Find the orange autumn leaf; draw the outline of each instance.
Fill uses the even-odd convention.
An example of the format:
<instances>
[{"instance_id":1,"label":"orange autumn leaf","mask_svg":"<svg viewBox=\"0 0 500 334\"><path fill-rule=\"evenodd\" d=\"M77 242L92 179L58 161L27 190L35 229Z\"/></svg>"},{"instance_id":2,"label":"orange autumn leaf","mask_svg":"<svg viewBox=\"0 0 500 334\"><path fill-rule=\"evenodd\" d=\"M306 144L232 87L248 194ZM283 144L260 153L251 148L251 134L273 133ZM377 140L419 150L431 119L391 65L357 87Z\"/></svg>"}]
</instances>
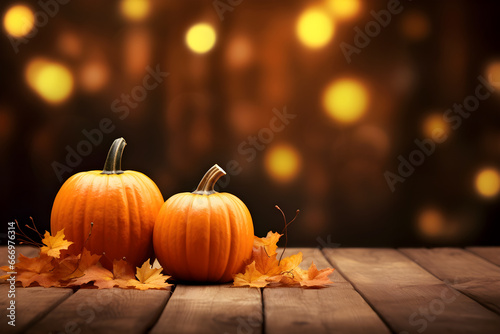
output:
<instances>
[{"instance_id":1,"label":"orange autumn leaf","mask_svg":"<svg viewBox=\"0 0 500 334\"><path fill-rule=\"evenodd\" d=\"M300 268L296 268L285 272L282 272L278 275L273 276L268 278L267 281L271 283L277 283L278 286L286 286L288 287L299 286L299 284L302 279L302 271Z\"/></svg>"},{"instance_id":2,"label":"orange autumn leaf","mask_svg":"<svg viewBox=\"0 0 500 334\"><path fill-rule=\"evenodd\" d=\"M268 256L266 252L264 247L260 246L258 250L254 250L252 259L254 260L256 269L263 275L272 276L280 273L280 268L278 264L277 256L276 252L273 256Z\"/></svg>"},{"instance_id":3,"label":"orange autumn leaf","mask_svg":"<svg viewBox=\"0 0 500 334\"><path fill-rule=\"evenodd\" d=\"M313 261L307 273L305 270L302 275L302 279L300 282L300 286L304 287L313 288L319 288L324 287L329 284L333 283L328 277L334 270L333 268L329 268L318 270L316 266Z\"/></svg>"},{"instance_id":4,"label":"orange autumn leaf","mask_svg":"<svg viewBox=\"0 0 500 334\"><path fill-rule=\"evenodd\" d=\"M73 280L69 285L76 286L88 283L93 281L93 285L101 289L112 288L116 286L123 288L130 287L129 280L134 280L134 274L132 266L128 264L125 260L113 260L113 272L106 269L99 263L85 269L84 271L84 275Z\"/></svg>"},{"instance_id":5,"label":"orange autumn leaf","mask_svg":"<svg viewBox=\"0 0 500 334\"><path fill-rule=\"evenodd\" d=\"M254 243L252 255L250 259L251 263L245 267L244 273L235 274L233 286L267 287L292 287L315 288L322 288L329 284L333 283L328 277L335 269L327 268L319 271L313 263L308 270L304 270L299 267L303 260L303 256L302 252L289 256L278 261L276 252L277 248L276 244L281 235L275 232L269 231L265 238L254 237Z\"/></svg>"},{"instance_id":6,"label":"orange autumn leaf","mask_svg":"<svg viewBox=\"0 0 500 334\"><path fill-rule=\"evenodd\" d=\"M276 232L269 231L266 237L262 238L261 238L254 236L254 241L253 248L254 246L254 251L259 249L260 247L264 247L266 252L270 256L276 254L277 247L277 243L282 235Z\"/></svg>"},{"instance_id":7,"label":"orange autumn leaf","mask_svg":"<svg viewBox=\"0 0 500 334\"><path fill-rule=\"evenodd\" d=\"M265 280L269 277L260 273L256 268L256 264L254 260L251 264L247 265L245 269L245 273L240 273L235 275L233 284L236 286L246 286L259 288L264 287L269 283Z\"/></svg>"},{"instance_id":8,"label":"orange autumn leaf","mask_svg":"<svg viewBox=\"0 0 500 334\"><path fill-rule=\"evenodd\" d=\"M19 257L19 261L16 265L16 269L17 273L16 277L16 281L20 281L23 287L29 286L35 282L44 287L48 287L53 286L58 283L58 281L51 271L54 267L52 262L53 258L45 254L40 254L40 257L30 258L26 257L20 253Z\"/></svg>"},{"instance_id":9,"label":"orange autumn leaf","mask_svg":"<svg viewBox=\"0 0 500 334\"><path fill-rule=\"evenodd\" d=\"M126 288L130 286L128 282L135 279L134 273L133 266L128 263L124 260L113 260L113 270L114 280L120 288Z\"/></svg>"},{"instance_id":10,"label":"orange autumn leaf","mask_svg":"<svg viewBox=\"0 0 500 334\"><path fill-rule=\"evenodd\" d=\"M42 241L44 245L41 249L41 253L56 258L60 258L60 250L66 250L73 242L65 240L64 229L58 231L55 236L51 236L47 230Z\"/></svg>"},{"instance_id":11,"label":"orange autumn leaf","mask_svg":"<svg viewBox=\"0 0 500 334\"><path fill-rule=\"evenodd\" d=\"M163 268L159 269L153 268L150 263L150 259L148 259L142 266L141 268L137 267L136 276L138 280L132 279L128 280L128 286L132 286L137 289L141 290L154 289L165 289L173 284L171 284L164 282L171 276L161 274Z\"/></svg>"},{"instance_id":12,"label":"orange autumn leaf","mask_svg":"<svg viewBox=\"0 0 500 334\"><path fill-rule=\"evenodd\" d=\"M73 278L77 278L83 276L86 270L91 267L97 264L99 261L101 257L100 255L91 254L88 250L84 248L82 253L79 259L77 267L71 272L68 276L64 277L65 280Z\"/></svg>"},{"instance_id":13,"label":"orange autumn leaf","mask_svg":"<svg viewBox=\"0 0 500 334\"><path fill-rule=\"evenodd\" d=\"M120 260L114 260L113 263L113 270L114 278L117 279L134 279L134 271L132 266L124 260ZM163 269L160 267L158 268L154 268L157 269Z\"/></svg>"},{"instance_id":14,"label":"orange autumn leaf","mask_svg":"<svg viewBox=\"0 0 500 334\"><path fill-rule=\"evenodd\" d=\"M113 282L113 273L108 270L104 268L99 263L90 267L89 267L84 270L84 275L77 278L72 281L69 285L72 286L77 286L91 282L94 282L94 286L96 286L99 288L111 288L117 283Z\"/></svg>"},{"instance_id":15,"label":"orange autumn leaf","mask_svg":"<svg viewBox=\"0 0 500 334\"><path fill-rule=\"evenodd\" d=\"M70 280L67 277L74 273L78 267L80 261L81 255L82 254L77 254L79 255L69 255L63 258L58 260L56 265L53 271L54 275L60 279L61 280Z\"/></svg>"},{"instance_id":16,"label":"orange autumn leaf","mask_svg":"<svg viewBox=\"0 0 500 334\"><path fill-rule=\"evenodd\" d=\"M133 267L124 260L113 260L113 272L106 269L100 264L101 255L96 255L84 248L81 254L75 255L70 255L66 252L60 253L73 243L65 239L64 230L60 230L53 238L48 231L42 241L44 245L38 257L28 258L21 254L18 262L14 267L8 266L0 267L4 272L16 271L16 279L25 287L35 284L45 287L57 287L80 286L84 284L91 283L100 289L111 288L117 286L123 288L133 288L142 290L151 289L164 289L172 285L165 282L170 276L161 274L163 268L156 262L152 268L149 258L135 274ZM6 274L0 277L6 279L11 275Z\"/></svg>"}]
</instances>

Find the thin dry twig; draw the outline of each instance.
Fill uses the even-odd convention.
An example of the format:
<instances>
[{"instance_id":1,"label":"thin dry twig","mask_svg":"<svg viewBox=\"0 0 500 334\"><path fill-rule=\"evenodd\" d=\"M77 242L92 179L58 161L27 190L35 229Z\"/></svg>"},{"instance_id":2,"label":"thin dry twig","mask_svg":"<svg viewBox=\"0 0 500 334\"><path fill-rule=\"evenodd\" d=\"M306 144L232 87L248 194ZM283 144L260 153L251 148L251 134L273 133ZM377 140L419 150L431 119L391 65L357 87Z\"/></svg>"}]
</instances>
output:
<instances>
[{"instance_id":1,"label":"thin dry twig","mask_svg":"<svg viewBox=\"0 0 500 334\"><path fill-rule=\"evenodd\" d=\"M294 217L291 221L287 223L286 221L286 217L284 213L281 208L277 205L275 205L275 208L279 210L281 213L283 217L285 225L283 229L281 234L285 233L285 245L279 260L278 265L279 265L286 249L287 245L288 239L287 235L288 231L287 229L290 224L294 221L295 221L298 216L300 212L301 211L297 209Z\"/></svg>"}]
</instances>

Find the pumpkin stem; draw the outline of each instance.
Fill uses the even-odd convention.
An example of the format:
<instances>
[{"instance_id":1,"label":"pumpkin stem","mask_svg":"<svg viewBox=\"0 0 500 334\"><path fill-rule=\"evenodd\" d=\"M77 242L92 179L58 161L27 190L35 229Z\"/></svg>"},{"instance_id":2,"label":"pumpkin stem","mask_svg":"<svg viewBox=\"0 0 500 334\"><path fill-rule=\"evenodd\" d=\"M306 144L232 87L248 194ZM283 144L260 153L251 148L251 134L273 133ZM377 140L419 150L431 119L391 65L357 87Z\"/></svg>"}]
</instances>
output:
<instances>
[{"instance_id":1,"label":"pumpkin stem","mask_svg":"<svg viewBox=\"0 0 500 334\"><path fill-rule=\"evenodd\" d=\"M195 191L193 192L194 194L209 195L217 192L214 189L216 183L220 177L226 175L226 172L219 166L216 164L209 169L203 177Z\"/></svg>"},{"instance_id":2,"label":"pumpkin stem","mask_svg":"<svg viewBox=\"0 0 500 334\"><path fill-rule=\"evenodd\" d=\"M123 152L126 142L124 138L117 138L112 144L107 156L103 170L100 174L120 174L125 173L121 169L121 161Z\"/></svg>"}]
</instances>

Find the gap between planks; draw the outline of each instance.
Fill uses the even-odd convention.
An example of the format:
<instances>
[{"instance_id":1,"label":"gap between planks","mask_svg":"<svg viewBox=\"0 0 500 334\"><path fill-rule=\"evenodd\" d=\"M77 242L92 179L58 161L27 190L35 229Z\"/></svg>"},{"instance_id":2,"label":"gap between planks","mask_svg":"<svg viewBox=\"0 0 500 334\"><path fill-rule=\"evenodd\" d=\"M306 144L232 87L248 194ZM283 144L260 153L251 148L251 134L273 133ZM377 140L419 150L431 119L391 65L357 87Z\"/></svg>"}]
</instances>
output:
<instances>
[{"instance_id":1,"label":"gap between planks","mask_svg":"<svg viewBox=\"0 0 500 334\"><path fill-rule=\"evenodd\" d=\"M402 248L400 251L423 268L455 289L475 300L482 305L495 312L500 315L500 267L499 267L477 255L462 249L456 248L438 248L428 249ZM497 254L500 254L500 247Z\"/></svg>"},{"instance_id":2,"label":"gap between planks","mask_svg":"<svg viewBox=\"0 0 500 334\"><path fill-rule=\"evenodd\" d=\"M31 326L48 314L62 302L73 294L72 289L62 288L47 288L39 287L23 288L20 286L16 286L15 295L15 299L8 298L9 284L2 284L0 287L0 315L1 319L0 324L0 333L24 333ZM15 328L8 324L9 318L7 318L7 308L10 304L10 300L15 300Z\"/></svg>"},{"instance_id":3,"label":"gap between planks","mask_svg":"<svg viewBox=\"0 0 500 334\"><path fill-rule=\"evenodd\" d=\"M500 266L500 247L466 247L466 250L475 254L498 266Z\"/></svg>"},{"instance_id":4,"label":"gap between planks","mask_svg":"<svg viewBox=\"0 0 500 334\"><path fill-rule=\"evenodd\" d=\"M279 288L267 288L261 289L240 287L236 288L229 285L178 285L151 333L232 333L236 332L295 333L313 332L318 333L328 333L334 330L339 333L389 333L388 329L366 302L337 271L331 277L335 283L330 287L323 289ZM287 249L287 255L303 251L304 260L301 266L306 270L313 260L320 269L331 266L318 249Z\"/></svg>"},{"instance_id":5,"label":"gap between planks","mask_svg":"<svg viewBox=\"0 0 500 334\"><path fill-rule=\"evenodd\" d=\"M52 288L48 289L41 287L24 288L17 284L14 292L15 298L9 298L10 284L0 284L0 317L2 320L0 323L0 332L5 333L24 333L26 329L41 319L55 308L59 304L73 294L73 289L57 288ZM20 253L27 257L34 257L38 256L40 250L36 247L16 245L15 251L16 261ZM7 309L10 305L11 300L15 300L15 327L8 325ZM0 266L8 265L8 246L0 247Z\"/></svg>"},{"instance_id":6,"label":"gap between planks","mask_svg":"<svg viewBox=\"0 0 500 334\"><path fill-rule=\"evenodd\" d=\"M263 294L266 328L266 333L276 334L281 333L329 333L333 332L340 333L389 333L388 329L379 317L337 270L329 276L334 284L322 289L280 288L263 288ZM303 269L308 269L313 260L319 270L332 266L319 249L308 248L306 249L292 248L287 250L286 256L303 251L303 261L300 266Z\"/></svg>"},{"instance_id":7,"label":"gap between planks","mask_svg":"<svg viewBox=\"0 0 500 334\"><path fill-rule=\"evenodd\" d=\"M171 292L167 290L148 290L144 291L129 289L114 288L110 289L84 289L79 290L60 304L41 320L29 328L26 333L102 333L143 333L152 327L170 297Z\"/></svg>"},{"instance_id":8,"label":"gap between planks","mask_svg":"<svg viewBox=\"0 0 500 334\"><path fill-rule=\"evenodd\" d=\"M230 284L208 285L190 285L178 284L158 320L152 329L150 333L217 333L234 332L238 328L248 328L260 333L262 324L262 307L260 290L253 288L234 288Z\"/></svg>"},{"instance_id":9,"label":"gap between planks","mask_svg":"<svg viewBox=\"0 0 500 334\"><path fill-rule=\"evenodd\" d=\"M468 297L453 289L401 253L393 249L379 249L345 248L343 249L324 249L326 256L344 275L372 306L394 332L425 333L440 333L448 331L459 332L468 332L497 333L500 329L500 317Z\"/></svg>"}]
</instances>

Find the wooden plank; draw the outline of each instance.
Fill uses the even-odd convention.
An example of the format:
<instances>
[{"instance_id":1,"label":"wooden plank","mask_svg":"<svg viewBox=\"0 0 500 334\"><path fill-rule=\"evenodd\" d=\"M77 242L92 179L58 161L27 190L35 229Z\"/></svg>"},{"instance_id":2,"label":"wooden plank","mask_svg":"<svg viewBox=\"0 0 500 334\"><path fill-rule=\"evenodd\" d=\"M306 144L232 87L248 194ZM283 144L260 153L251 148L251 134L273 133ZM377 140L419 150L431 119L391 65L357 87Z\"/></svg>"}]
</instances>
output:
<instances>
[{"instance_id":1,"label":"wooden plank","mask_svg":"<svg viewBox=\"0 0 500 334\"><path fill-rule=\"evenodd\" d=\"M500 266L500 247L467 247L466 249L487 260L490 262Z\"/></svg>"},{"instance_id":2,"label":"wooden plank","mask_svg":"<svg viewBox=\"0 0 500 334\"><path fill-rule=\"evenodd\" d=\"M29 329L26 333L142 333L152 326L163 309L171 294L170 290L149 290L143 291L114 288L112 289L81 289L60 304L44 318Z\"/></svg>"},{"instance_id":3,"label":"wooden plank","mask_svg":"<svg viewBox=\"0 0 500 334\"><path fill-rule=\"evenodd\" d=\"M343 249L328 249L323 251L330 261L355 288L383 319L393 332L418 333L426 332L426 334L451 332L462 333L472 332L483 333L498 333L500 329L500 316L491 311L447 285L398 251L391 249L372 249L347 248Z\"/></svg>"},{"instance_id":4,"label":"wooden plank","mask_svg":"<svg viewBox=\"0 0 500 334\"><path fill-rule=\"evenodd\" d=\"M25 256L30 257L34 257L38 256L40 249L36 247L28 246L22 246L16 245L15 248L16 262L19 255L19 254L23 254ZM0 266L3 266L8 265L8 247L6 246L1 246L0 249Z\"/></svg>"},{"instance_id":5,"label":"wooden plank","mask_svg":"<svg viewBox=\"0 0 500 334\"><path fill-rule=\"evenodd\" d=\"M412 249L400 249L401 253L402 252L425 269L454 288L465 294L495 312L500 314L500 267L493 264L482 258L462 249L454 248Z\"/></svg>"},{"instance_id":6,"label":"wooden plank","mask_svg":"<svg viewBox=\"0 0 500 334\"><path fill-rule=\"evenodd\" d=\"M39 320L47 314L59 304L73 293L71 289L35 287L29 288L15 287L15 299L10 298L8 296L10 288L8 284L2 284L0 287L0 319L0 333L24 333L27 328ZM7 309L10 305L10 300L15 300L15 328L6 323L11 320L7 318Z\"/></svg>"},{"instance_id":7,"label":"wooden plank","mask_svg":"<svg viewBox=\"0 0 500 334\"><path fill-rule=\"evenodd\" d=\"M227 283L223 285L177 285L172 296L151 333L208 333L260 333L262 329L262 306L260 290L255 288L236 288Z\"/></svg>"},{"instance_id":8,"label":"wooden plank","mask_svg":"<svg viewBox=\"0 0 500 334\"><path fill-rule=\"evenodd\" d=\"M265 321L265 333L285 333L289 334L298 333L389 333L388 329L379 317L336 269L330 276L331 280L335 282L332 286L322 289L280 288L265 288L263 292ZM302 269L307 269L313 260L319 270L331 266L319 249L287 249L284 257L302 251L303 257Z\"/></svg>"}]
</instances>

